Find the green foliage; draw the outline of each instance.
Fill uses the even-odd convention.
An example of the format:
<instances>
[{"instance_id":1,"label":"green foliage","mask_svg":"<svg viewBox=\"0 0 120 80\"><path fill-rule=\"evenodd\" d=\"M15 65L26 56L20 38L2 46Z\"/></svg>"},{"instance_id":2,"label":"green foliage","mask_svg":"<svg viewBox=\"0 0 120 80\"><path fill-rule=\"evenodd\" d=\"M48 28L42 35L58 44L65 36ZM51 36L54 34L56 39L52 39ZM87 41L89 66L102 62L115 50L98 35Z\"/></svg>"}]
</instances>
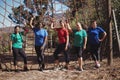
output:
<instances>
[{"instance_id":1,"label":"green foliage","mask_svg":"<svg viewBox=\"0 0 120 80\"><path fill-rule=\"evenodd\" d=\"M2 36L0 42L0 53L7 52L9 51L9 34L7 33L2 33Z\"/></svg>"},{"instance_id":2,"label":"green foliage","mask_svg":"<svg viewBox=\"0 0 120 80\"><path fill-rule=\"evenodd\" d=\"M97 19L98 23L99 24L103 26L105 24L107 17L106 19L107 15L107 5L106 0L66 0L62 1L63 0L59 1L64 4L70 8L67 12L66 10L65 17L69 19L70 19L70 24L73 28L75 25L76 21L78 21L85 25L89 26L90 25L90 21L93 19ZM19 21L24 21L21 19L25 19L28 24L30 20L33 15L33 13L35 10L36 8L37 14L38 14L34 20L34 24L41 22L45 21L44 20L43 18L44 18L45 11L47 10L48 2L48 0L34 0L37 2L32 2L32 0L24 0L24 2L25 6L21 5L17 7L13 8L12 9L14 14L14 18ZM116 9L116 14L118 26L120 26L120 22L119 24L120 18L120 0L112 0L112 5L113 9ZM29 11L26 9L25 8L26 5L26 8L30 9L32 11ZM45 6L41 8L39 6ZM53 0L49 0L50 2ZM51 10L53 10L52 8L51 6ZM51 21L46 20L49 22Z\"/></svg>"},{"instance_id":3,"label":"green foliage","mask_svg":"<svg viewBox=\"0 0 120 80\"><path fill-rule=\"evenodd\" d=\"M44 1L38 0L33 0L35 1L31 0L24 0L24 2L25 6L20 4L18 7L13 7L12 9L13 13L11 14L9 14L9 18L14 22L17 24L24 24L24 21L26 21L26 23L30 23L29 22L31 18L31 17L36 16L38 16L35 18L38 18L34 20L36 21L40 21L43 20L43 16L45 13L47 9L48 1L49 0L42 0ZM34 15L35 14L37 15Z\"/></svg>"}]
</instances>

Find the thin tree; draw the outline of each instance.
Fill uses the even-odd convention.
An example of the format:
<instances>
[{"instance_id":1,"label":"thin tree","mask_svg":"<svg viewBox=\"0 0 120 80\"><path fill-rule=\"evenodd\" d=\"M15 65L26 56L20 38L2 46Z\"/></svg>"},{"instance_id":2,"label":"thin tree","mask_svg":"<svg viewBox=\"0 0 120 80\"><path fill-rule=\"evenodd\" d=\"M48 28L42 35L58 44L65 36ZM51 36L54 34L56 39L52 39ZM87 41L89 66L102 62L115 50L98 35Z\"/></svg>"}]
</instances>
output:
<instances>
[{"instance_id":1,"label":"thin tree","mask_svg":"<svg viewBox=\"0 0 120 80\"><path fill-rule=\"evenodd\" d=\"M108 42L108 62L107 60L109 66L110 65L113 63L113 51L112 46L113 48L112 41L112 32L111 19L111 11L112 13L111 8L111 0L106 0L107 2L106 9L107 7L107 23L106 21L107 30L108 38L107 36Z\"/></svg>"}]
</instances>

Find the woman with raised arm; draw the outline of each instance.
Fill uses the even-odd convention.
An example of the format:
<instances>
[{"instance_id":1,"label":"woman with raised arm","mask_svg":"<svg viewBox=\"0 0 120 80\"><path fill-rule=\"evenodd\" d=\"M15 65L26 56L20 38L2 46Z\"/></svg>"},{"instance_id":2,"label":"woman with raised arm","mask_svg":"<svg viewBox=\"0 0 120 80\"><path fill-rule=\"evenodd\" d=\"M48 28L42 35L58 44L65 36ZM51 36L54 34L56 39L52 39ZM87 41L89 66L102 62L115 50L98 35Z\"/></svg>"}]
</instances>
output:
<instances>
[{"instance_id":1,"label":"woman with raised arm","mask_svg":"<svg viewBox=\"0 0 120 80\"><path fill-rule=\"evenodd\" d=\"M35 18L32 18L30 22L30 25L34 33L35 37L35 49L37 56L37 58L39 66L39 70L41 71L45 68L44 57L44 52L47 41L47 37L48 35L47 30L42 27L44 26L43 23L38 23L34 26L35 25L31 25L33 24L33 19Z\"/></svg>"},{"instance_id":2,"label":"woman with raised arm","mask_svg":"<svg viewBox=\"0 0 120 80\"><path fill-rule=\"evenodd\" d=\"M84 30L79 22L77 22L76 25L76 29L71 29L70 25L67 25L66 27L69 31L70 32L74 34L74 39L73 43L74 49L78 58L79 69L77 70L82 71L83 71L83 66L82 68L83 61L82 54L85 49L86 49L87 39L87 34L85 30ZM67 24L68 24L68 23L67 22Z\"/></svg>"},{"instance_id":3,"label":"woman with raised arm","mask_svg":"<svg viewBox=\"0 0 120 80\"><path fill-rule=\"evenodd\" d=\"M14 63L15 71L18 72L19 71L17 67L17 65L18 53L24 60L24 71L28 71L27 62L27 57L24 50L23 49L23 37L24 33L20 32L20 26L18 25L17 26L16 25L14 29L14 33L12 33L10 37L11 37L10 48L12 54L13 51Z\"/></svg>"},{"instance_id":4,"label":"woman with raised arm","mask_svg":"<svg viewBox=\"0 0 120 80\"><path fill-rule=\"evenodd\" d=\"M68 54L69 50L69 37L68 30L66 29L62 20L60 20L59 24L60 22L60 28L54 27L54 23L51 23L51 28L55 30L56 31L58 35L58 41L59 39L58 43L59 41L57 48L56 48L54 53L55 63L56 64L55 69L58 69L59 67L59 62L58 53L59 55L62 51L64 53L65 59L66 65L65 63L65 68L68 69L69 61L69 52Z\"/></svg>"}]
</instances>

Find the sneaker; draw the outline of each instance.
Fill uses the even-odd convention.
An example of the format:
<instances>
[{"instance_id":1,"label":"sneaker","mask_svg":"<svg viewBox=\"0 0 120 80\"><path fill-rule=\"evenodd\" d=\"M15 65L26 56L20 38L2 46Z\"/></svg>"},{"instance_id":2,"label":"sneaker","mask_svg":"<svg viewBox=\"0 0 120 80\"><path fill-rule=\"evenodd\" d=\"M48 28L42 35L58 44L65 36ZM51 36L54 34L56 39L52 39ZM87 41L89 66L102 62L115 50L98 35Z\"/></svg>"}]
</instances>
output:
<instances>
[{"instance_id":1,"label":"sneaker","mask_svg":"<svg viewBox=\"0 0 120 80\"><path fill-rule=\"evenodd\" d=\"M64 69L69 70L71 68L68 66L64 66Z\"/></svg>"},{"instance_id":2,"label":"sneaker","mask_svg":"<svg viewBox=\"0 0 120 80\"><path fill-rule=\"evenodd\" d=\"M45 64L42 64L42 69L45 69Z\"/></svg>"},{"instance_id":3,"label":"sneaker","mask_svg":"<svg viewBox=\"0 0 120 80\"><path fill-rule=\"evenodd\" d=\"M24 71L28 71L30 70L26 67L24 67Z\"/></svg>"},{"instance_id":4,"label":"sneaker","mask_svg":"<svg viewBox=\"0 0 120 80\"><path fill-rule=\"evenodd\" d=\"M78 71L83 71L83 69L79 68L78 67Z\"/></svg>"},{"instance_id":5,"label":"sneaker","mask_svg":"<svg viewBox=\"0 0 120 80\"><path fill-rule=\"evenodd\" d=\"M39 71L43 71L45 68L45 64L39 64Z\"/></svg>"},{"instance_id":6,"label":"sneaker","mask_svg":"<svg viewBox=\"0 0 120 80\"><path fill-rule=\"evenodd\" d=\"M61 70L61 67L57 66L55 67L54 68L55 71Z\"/></svg>"},{"instance_id":7,"label":"sneaker","mask_svg":"<svg viewBox=\"0 0 120 80\"><path fill-rule=\"evenodd\" d=\"M17 68L15 71L16 72L18 72L16 73L20 72Z\"/></svg>"},{"instance_id":8,"label":"sneaker","mask_svg":"<svg viewBox=\"0 0 120 80\"><path fill-rule=\"evenodd\" d=\"M43 68L41 67L40 66L39 71L43 71Z\"/></svg>"},{"instance_id":9,"label":"sneaker","mask_svg":"<svg viewBox=\"0 0 120 80\"><path fill-rule=\"evenodd\" d=\"M101 67L100 66L100 64L98 63L94 66L97 68Z\"/></svg>"}]
</instances>

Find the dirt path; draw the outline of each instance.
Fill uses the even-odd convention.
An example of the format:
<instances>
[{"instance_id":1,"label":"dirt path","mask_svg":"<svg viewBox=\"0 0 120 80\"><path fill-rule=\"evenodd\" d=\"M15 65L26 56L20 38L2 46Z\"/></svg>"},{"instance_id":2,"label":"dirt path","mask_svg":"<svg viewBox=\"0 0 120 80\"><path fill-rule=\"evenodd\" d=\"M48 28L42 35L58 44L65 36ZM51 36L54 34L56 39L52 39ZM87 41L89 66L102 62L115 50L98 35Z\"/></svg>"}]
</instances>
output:
<instances>
[{"instance_id":1,"label":"dirt path","mask_svg":"<svg viewBox=\"0 0 120 80\"><path fill-rule=\"evenodd\" d=\"M108 62L105 60L104 59L101 63L102 66L98 69L94 68L94 65L92 61L86 61L84 65L84 71L81 72L76 70L77 69L71 70L58 70L58 71L47 69L49 70L45 70L42 72L38 71L37 69L35 70L31 70L27 72L22 72L22 71L18 73L17 73L13 71L9 72L5 71L0 71L0 80L120 80L120 58L115 58L117 59L114 59L113 67L112 65L111 67L106 64ZM72 64L71 64L71 65L75 66Z\"/></svg>"}]
</instances>

